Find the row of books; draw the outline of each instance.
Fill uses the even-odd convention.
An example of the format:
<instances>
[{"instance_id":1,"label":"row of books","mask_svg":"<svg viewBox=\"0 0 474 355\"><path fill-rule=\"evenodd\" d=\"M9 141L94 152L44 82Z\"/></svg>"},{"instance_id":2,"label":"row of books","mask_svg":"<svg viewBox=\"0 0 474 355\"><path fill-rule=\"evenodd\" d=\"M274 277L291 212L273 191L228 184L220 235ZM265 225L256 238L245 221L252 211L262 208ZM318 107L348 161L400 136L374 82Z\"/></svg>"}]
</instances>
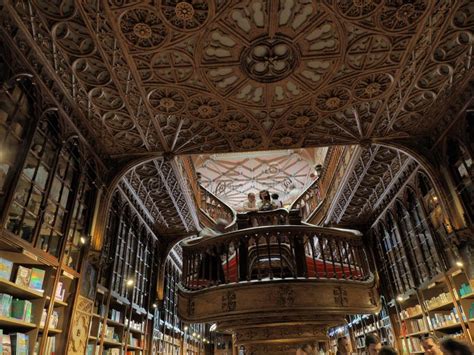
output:
<instances>
[{"instance_id":1,"label":"row of books","mask_svg":"<svg viewBox=\"0 0 474 355\"><path fill-rule=\"evenodd\" d=\"M28 335L23 333L19 333L3 334L4 330L0 329L0 335L2 340L0 347L0 354L23 355L28 355L29 349L29 340Z\"/></svg>"},{"instance_id":2,"label":"row of books","mask_svg":"<svg viewBox=\"0 0 474 355\"><path fill-rule=\"evenodd\" d=\"M433 329L447 326L459 323L462 317L465 320L466 320L466 318L463 314L460 318L456 308L452 307L454 308L448 313L434 313L436 314L430 316L429 320L430 324Z\"/></svg>"},{"instance_id":3,"label":"row of books","mask_svg":"<svg viewBox=\"0 0 474 355\"><path fill-rule=\"evenodd\" d=\"M59 314L57 311L53 311L53 312L49 320L49 328L52 329L57 329L57 328L59 321ZM44 327L46 322L47 313L47 309L43 309L42 315L40 323L40 327Z\"/></svg>"},{"instance_id":4,"label":"row of books","mask_svg":"<svg viewBox=\"0 0 474 355\"><path fill-rule=\"evenodd\" d=\"M400 317L401 319L405 319L411 317L422 314L422 310L421 305L417 304L417 305L412 307L408 307L407 309L401 311L400 313Z\"/></svg>"},{"instance_id":5,"label":"row of books","mask_svg":"<svg viewBox=\"0 0 474 355\"><path fill-rule=\"evenodd\" d=\"M411 337L406 339L408 346L408 353L418 352L423 351L420 338L416 337Z\"/></svg>"},{"instance_id":6,"label":"row of books","mask_svg":"<svg viewBox=\"0 0 474 355\"><path fill-rule=\"evenodd\" d=\"M130 328L143 332L144 332L145 326L145 322L139 322L132 320L130 320ZM128 324L128 319L126 319L125 322L125 324Z\"/></svg>"},{"instance_id":7,"label":"row of books","mask_svg":"<svg viewBox=\"0 0 474 355\"><path fill-rule=\"evenodd\" d=\"M119 322L121 321L121 312L117 310L113 309L111 309L110 312L110 318L112 321Z\"/></svg>"},{"instance_id":8,"label":"row of books","mask_svg":"<svg viewBox=\"0 0 474 355\"><path fill-rule=\"evenodd\" d=\"M452 295L448 292L444 293L442 293L439 295L431 298L431 299L424 301L425 306L428 310L453 302Z\"/></svg>"},{"instance_id":9,"label":"row of books","mask_svg":"<svg viewBox=\"0 0 474 355\"><path fill-rule=\"evenodd\" d=\"M141 339L137 338L136 338L131 334L129 334L128 344L135 347L140 347L142 346L142 342Z\"/></svg>"},{"instance_id":10,"label":"row of books","mask_svg":"<svg viewBox=\"0 0 474 355\"><path fill-rule=\"evenodd\" d=\"M43 290L43 284L45 276L45 270L37 268L29 268L19 265L16 273L15 284L20 285L18 286L26 287L41 291ZM14 265L12 261L0 257L0 278L9 281L11 281Z\"/></svg>"},{"instance_id":11,"label":"row of books","mask_svg":"<svg viewBox=\"0 0 474 355\"><path fill-rule=\"evenodd\" d=\"M422 332L426 332L427 330L425 322L423 318L419 319L406 320L406 328L407 334L410 334Z\"/></svg>"},{"instance_id":12,"label":"row of books","mask_svg":"<svg viewBox=\"0 0 474 355\"><path fill-rule=\"evenodd\" d=\"M56 340L55 336L49 336L46 340L46 345L44 350L45 351L40 354L39 353L39 348L41 340L41 338L38 338L37 342L36 342L34 351L34 355L56 355Z\"/></svg>"},{"instance_id":13,"label":"row of books","mask_svg":"<svg viewBox=\"0 0 474 355\"><path fill-rule=\"evenodd\" d=\"M13 318L22 320L27 322L31 322L32 316L32 304L29 300L14 299L12 295L0 293L0 314L1 316Z\"/></svg>"}]
</instances>

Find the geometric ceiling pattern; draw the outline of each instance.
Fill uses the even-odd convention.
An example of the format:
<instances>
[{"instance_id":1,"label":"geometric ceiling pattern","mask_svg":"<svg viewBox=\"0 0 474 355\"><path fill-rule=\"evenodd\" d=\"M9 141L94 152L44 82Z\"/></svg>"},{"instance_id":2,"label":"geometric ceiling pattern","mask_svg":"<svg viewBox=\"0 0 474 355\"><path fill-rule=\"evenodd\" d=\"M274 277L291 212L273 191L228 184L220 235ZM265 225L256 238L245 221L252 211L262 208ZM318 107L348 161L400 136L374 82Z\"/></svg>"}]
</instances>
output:
<instances>
[{"instance_id":1,"label":"geometric ceiling pattern","mask_svg":"<svg viewBox=\"0 0 474 355\"><path fill-rule=\"evenodd\" d=\"M193 160L196 172L200 175L200 184L237 210L241 209L243 204L247 199L248 192L256 193L258 202L258 192L264 190L268 190L272 193L278 193L280 199L285 205L291 204L298 193L302 191L315 180L315 166L323 163L328 148L309 148L307 149L271 151L266 152L201 155L194 156Z\"/></svg>"},{"instance_id":2,"label":"geometric ceiling pattern","mask_svg":"<svg viewBox=\"0 0 474 355\"><path fill-rule=\"evenodd\" d=\"M177 154L207 154L316 147L338 144L380 143L439 132L450 123L444 116L450 102L459 95L473 74L474 3L470 0L279 0L105 0L19 0L0 2L0 38L16 51L14 65L21 65L35 76L44 94L64 115L72 120L85 140L103 160L166 152ZM184 223L179 214L179 192L172 189L170 198L175 209L173 217ZM179 180L179 171L172 166L174 178ZM148 190L146 196L160 196Z\"/></svg>"},{"instance_id":3,"label":"geometric ceiling pattern","mask_svg":"<svg viewBox=\"0 0 474 355\"><path fill-rule=\"evenodd\" d=\"M249 0L241 1L221 0L77 1L21 0L6 4L2 17L4 33L25 53L32 45L38 58L33 58L40 76L53 89L60 89L64 104L72 105L84 126L105 154L112 156L144 152L207 153L307 147L354 143L369 140L383 140L428 133L437 123L436 117L446 100L472 72L473 4L468 0L449 1L419 0L328 1L305 0Z\"/></svg>"}]
</instances>

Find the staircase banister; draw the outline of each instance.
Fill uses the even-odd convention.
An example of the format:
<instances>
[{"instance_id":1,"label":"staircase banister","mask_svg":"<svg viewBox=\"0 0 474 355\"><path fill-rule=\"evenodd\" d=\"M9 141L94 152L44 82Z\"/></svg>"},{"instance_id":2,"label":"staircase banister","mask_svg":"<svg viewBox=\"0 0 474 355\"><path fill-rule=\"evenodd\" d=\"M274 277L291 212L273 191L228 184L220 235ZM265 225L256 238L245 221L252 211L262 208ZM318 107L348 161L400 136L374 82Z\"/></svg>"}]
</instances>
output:
<instances>
[{"instance_id":1,"label":"staircase banister","mask_svg":"<svg viewBox=\"0 0 474 355\"><path fill-rule=\"evenodd\" d=\"M318 184L319 184L320 178L321 177L317 177L308 187L301 192L291 205L289 209L297 209L298 207L298 205L306 194L311 190Z\"/></svg>"},{"instance_id":2,"label":"staircase banister","mask_svg":"<svg viewBox=\"0 0 474 355\"><path fill-rule=\"evenodd\" d=\"M229 222L230 222L226 228L226 230L232 230L235 228L237 220L237 213L234 208L233 208L213 193L206 188L200 184L199 184L202 194L201 196L205 199L206 195L210 197L225 207L232 216L232 218ZM200 207L203 213L205 213L208 217L216 222L207 212L203 207L201 202Z\"/></svg>"}]
</instances>

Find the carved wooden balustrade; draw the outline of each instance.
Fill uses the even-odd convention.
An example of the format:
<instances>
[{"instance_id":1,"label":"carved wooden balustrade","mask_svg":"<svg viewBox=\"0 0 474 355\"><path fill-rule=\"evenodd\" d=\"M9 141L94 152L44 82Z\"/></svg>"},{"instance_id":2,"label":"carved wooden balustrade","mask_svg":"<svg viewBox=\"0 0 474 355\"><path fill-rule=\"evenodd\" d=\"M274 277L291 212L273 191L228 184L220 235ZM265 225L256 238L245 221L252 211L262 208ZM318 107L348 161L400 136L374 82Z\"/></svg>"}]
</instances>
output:
<instances>
[{"instance_id":1,"label":"carved wooden balustrade","mask_svg":"<svg viewBox=\"0 0 474 355\"><path fill-rule=\"evenodd\" d=\"M233 332L238 344L249 345L294 343L325 338L327 327L342 323L347 314L374 313L381 309L374 276L370 271L360 232L304 225L273 225L239 230L208 238L189 239L183 243L183 272L178 297L178 312L181 319L187 322L216 322L219 329ZM263 327L268 330L262 332Z\"/></svg>"},{"instance_id":2,"label":"carved wooden balustrade","mask_svg":"<svg viewBox=\"0 0 474 355\"><path fill-rule=\"evenodd\" d=\"M316 210L323 200L320 189L320 181L318 177L306 190L303 191L291 205L291 210L296 209L300 211L300 216L303 221L306 221L311 215Z\"/></svg>"},{"instance_id":3,"label":"carved wooden balustrade","mask_svg":"<svg viewBox=\"0 0 474 355\"><path fill-rule=\"evenodd\" d=\"M236 229L236 224L237 214L235 210L224 202L211 192L199 184L200 190L200 199L199 206L201 210L214 224L219 219L225 219L229 223L226 229L230 231Z\"/></svg>"},{"instance_id":4,"label":"carved wooden balustrade","mask_svg":"<svg viewBox=\"0 0 474 355\"><path fill-rule=\"evenodd\" d=\"M239 230L249 228L265 226L280 225L297 225L301 224L300 211L296 209L288 210L284 208L279 208L274 210L268 211L259 211L240 213L237 214L237 225Z\"/></svg>"},{"instance_id":5,"label":"carved wooden balustrade","mask_svg":"<svg viewBox=\"0 0 474 355\"><path fill-rule=\"evenodd\" d=\"M360 235L356 232L309 226L280 225L254 228L241 230L225 234L214 238L189 240L183 246L183 276L182 283L184 288L190 290L198 290L223 284L247 281L273 280L294 278L311 279L366 280L371 276L367 259Z\"/></svg>"}]
</instances>

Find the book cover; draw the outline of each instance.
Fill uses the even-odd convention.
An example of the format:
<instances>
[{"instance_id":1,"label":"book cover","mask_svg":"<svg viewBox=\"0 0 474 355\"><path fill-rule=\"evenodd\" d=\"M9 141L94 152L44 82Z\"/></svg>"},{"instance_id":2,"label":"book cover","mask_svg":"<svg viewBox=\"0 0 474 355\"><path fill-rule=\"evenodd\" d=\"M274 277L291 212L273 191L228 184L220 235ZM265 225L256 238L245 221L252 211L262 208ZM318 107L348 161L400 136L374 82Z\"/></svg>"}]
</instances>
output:
<instances>
[{"instance_id":1,"label":"book cover","mask_svg":"<svg viewBox=\"0 0 474 355\"><path fill-rule=\"evenodd\" d=\"M42 290L44 278L45 276L45 270L36 268L32 268L31 271L31 275L29 285L29 287L38 290Z\"/></svg>"},{"instance_id":2,"label":"book cover","mask_svg":"<svg viewBox=\"0 0 474 355\"><path fill-rule=\"evenodd\" d=\"M10 335L3 334L2 339L2 351L3 349L2 355L12 355L12 352Z\"/></svg>"},{"instance_id":3,"label":"book cover","mask_svg":"<svg viewBox=\"0 0 474 355\"><path fill-rule=\"evenodd\" d=\"M13 264L11 261L0 257L0 278L3 279L10 281L12 272Z\"/></svg>"},{"instance_id":4,"label":"book cover","mask_svg":"<svg viewBox=\"0 0 474 355\"><path fill-rule=\"evenodd\" d=\"M64 299L64 293L63 284L62 282L58 282L55 295L55 300L63 301Z\"/></svg>"},{"instance_id":5,"label":"book cover","mask_svg":"<svg viewBox=\"0 0 474 355\"><path fill-rule=\"evenodd\" d=\"M53 311L53 312L50 319L49 326L50 328L55 329L57 328L59 320L59 315L57 311Z\"/></svg>"},{"instance_id":6,"label":"book cover","mask_svg":"<svg viewBox=\"0 0 474 355\"><path fill-rule=\"evenodd\" d=\"M22 320L29 322L31 321L31 302L27 300L13 299L12 304L12 309L11 316L14 318Z\"/></svg>"},{"instance_id":7,"label":"book cover","mask_svg":"<svg viewBox=\"0 0 474 355\"><path fill-rule=\"evenodd\" d=\"M30 280L31 274L31 269L21 266L19 266L18 269L16 278L15 283L20 286L29 287Z\"/></svg>"},{"instance_id":8,"label":"book cover","mask_svg":"<svg viewBox=\"0 0 474 355\"><path fill-rule=\"evenodd\" d=\"M28 355L28 336L27 334L19 333L13 333L15 334L10 334L11 344L11 348L14 355Z\"/></svg>"},{"instance_id":9,"label":"book cover","mask_svg":"<svg viewBox=\"0 0 474 355\"><path fill-rule=\"evenodd\" d=\"M12 297L11 295L2 293L1 295L0 293L0 314L1 316L10 317L11 313L12 303Z\"/></svg>"},{"instance_id":10,"label":"book cover","mask_svg":"<svg viewBox=\"0 0 474 355\"><path fill-rule=\"evenodd\" d=\"M47 309L43 309L40 323L40 327L44 327L45 325L47 314Z\"/></svg>"}]
</instances>

